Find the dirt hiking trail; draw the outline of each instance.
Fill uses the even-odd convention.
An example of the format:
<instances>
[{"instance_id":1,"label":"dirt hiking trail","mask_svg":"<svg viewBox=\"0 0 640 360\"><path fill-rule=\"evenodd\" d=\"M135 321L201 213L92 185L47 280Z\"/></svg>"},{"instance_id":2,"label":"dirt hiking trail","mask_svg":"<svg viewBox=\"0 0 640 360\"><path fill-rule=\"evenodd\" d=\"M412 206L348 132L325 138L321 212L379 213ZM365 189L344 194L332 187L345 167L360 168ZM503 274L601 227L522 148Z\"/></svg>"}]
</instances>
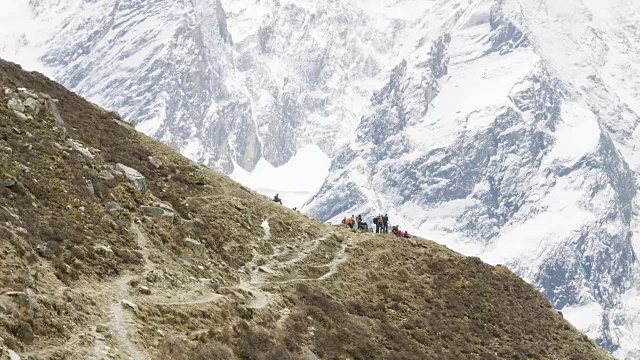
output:
<instances>
[{"instance_id":1,"label":"dirt hiking trail","mask_svg":"<svg viewBox=\"0 0 640 360\"><path fill-rule=\"evenodd\" d=\"M266 289L271 285L284 285L298 282L326 280L335 274L340 266L348 257L347 250L354 243L348 238L329 253L322 252L321 245L336 234L330 232L322 237L301 241L295 247L290 244L274 245L271 255L261 255L254 249L252 258L239 273L240 279L236 285L220 287L226 295L215 292L206 293L196 296L178 291L177 293L164 293L159 290L151 296L142 295L131 285L139 282L155 270L160 271L158 265L150 260L152 251L145 230L135 221L131 221L130 232L134 235L142 257L143 265L141 273L126 273L108 282L83 289L88 295L98 300L103 316L97 320L97 325L93 325L71 337L64 345L21 354L22 359L33 357L40 359L55 358L56 354L62 352L78 359L88 358L99 360L151 360L153 356L142 343L138 326L136 322L138 307L146 304L155 306L176 307L200 306L223 301L234 301L239 297L246 308L255 310L266 308L275 301L280 300L280 295ZM311 278L297 278L284 280L280 279L293 267L324 268L329 269L320 276ZM327 262L304 264L311 257L327 258ZM267 222L263 241L269 242L271 238ZM284 308L280 310L282 323L288 315L289 309Z\"/></svg>"}]
</instances>

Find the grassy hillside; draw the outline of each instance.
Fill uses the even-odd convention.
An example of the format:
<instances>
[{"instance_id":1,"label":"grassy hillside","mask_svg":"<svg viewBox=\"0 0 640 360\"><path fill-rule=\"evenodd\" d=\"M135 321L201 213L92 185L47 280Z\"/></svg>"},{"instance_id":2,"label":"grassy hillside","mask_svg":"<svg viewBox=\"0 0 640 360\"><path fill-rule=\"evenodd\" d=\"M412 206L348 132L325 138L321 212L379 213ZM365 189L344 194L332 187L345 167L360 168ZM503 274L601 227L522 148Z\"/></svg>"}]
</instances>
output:
<instances>
[{"instance_id":1,"label":"grassy hillside","mask_svg":"<svg viewBox=\"0 0 640 360\"><path fill-rule=\"evenodd\" d=\"M135 131L117 115L90 103L39 74L24 72L16 65L0 60L0 263L0 360L17 353L24 359L504 359L611 359L607 354L571 327L544 297L505 268L489 266L474 258L466 258L428 241L361 234L320 224L301 214L278 205L223 176L187 160L173 150Z\"/></svg>"}]
</instances>

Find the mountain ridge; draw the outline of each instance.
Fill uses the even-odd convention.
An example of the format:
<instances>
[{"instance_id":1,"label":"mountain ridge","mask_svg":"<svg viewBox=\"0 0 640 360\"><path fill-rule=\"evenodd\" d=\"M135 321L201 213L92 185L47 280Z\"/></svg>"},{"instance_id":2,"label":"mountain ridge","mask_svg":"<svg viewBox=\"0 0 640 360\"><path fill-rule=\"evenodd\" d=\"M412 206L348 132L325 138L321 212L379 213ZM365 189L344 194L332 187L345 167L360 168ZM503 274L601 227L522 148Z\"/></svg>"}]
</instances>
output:
<instances>
[{"instance_id":1,"label":"mountain ridge","mask_svg":"<svg viewBox=\"0 0 640 360\"><path fill-rule=\"evenodd\" d=\"M368 218L383 212L412 233L433 238L467 255L476 255L493 264L504 263L543 292L580 329L621 358L637 358L639 304L635 185L640 162L636 146L640 87L637 80L640 47L637 40L639 6L627 1L475 1L392 2L226 1L123 3L115 8L102 1L92 3L40 1L25 18L37 16L38 26L18 26L0 47L30 62L41 57L49 68L49 74L106 107L114 108L138 123L138 128L176 147L186 156L257 185L261 182L235 170L255 170L254 178L265 174L253 168L260 162L286 166L301 149L312 143L334 160L322 187L288 195L286 178L258 188L271 195L278 192L286 198L311 198L304 210L320 219L338 222L345 214L362 213ZM122 18L122 22L105 28L101 18ZM202 8L213 13L204 21ZM319 163L315 156L303 160Z\"/></svg>"},{"instance_id":2,"label":"mountain ridge","mask_svg":"<svg viewBox=\"0 0 640 360\"><path fill-rule=\"evenodd\" d=\"M0 270L0 359L48 359L71 358L112 359L266 359L351 357L356 358L466 358L475 359L556 358L611 359L610 355L570 325L542 295L503 266L493 267L421 238L404 239L357 232L320 223L265 198L211 170L191 162L167 146L140 133L108 111L86 101L38 73L27 73L16 65L0 59L0 165L0 232L7 241L0 242L0 257L5 265Z\"/></svg>"}]
</instances>

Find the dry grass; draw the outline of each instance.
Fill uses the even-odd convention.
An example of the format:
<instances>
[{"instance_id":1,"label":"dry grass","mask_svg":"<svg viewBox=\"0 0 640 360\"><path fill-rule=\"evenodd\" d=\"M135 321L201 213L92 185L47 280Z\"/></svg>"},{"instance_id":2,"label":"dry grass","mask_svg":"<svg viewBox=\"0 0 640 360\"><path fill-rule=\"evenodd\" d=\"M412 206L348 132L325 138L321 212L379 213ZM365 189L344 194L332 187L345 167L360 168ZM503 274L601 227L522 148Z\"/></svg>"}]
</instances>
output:
<instances>
[{"instance_id":1,"label":"dry grass","mask_svg":"<svg viewBox=\"0 0 640 360\"><path fill-rule=\"evenodd\" d=\"M0 303L10 314L0 314L0 335L13 350L36 349L55 345L69 351L64 345L75 334L85 334L88 325L105 320L104 309L113 301L85 294L87 287L97 288L124 273L141 274L146 261L131 225L137 219L149 240L149 255L161 275L153 273L154 292L194 291L199 283L190 279L211 278L231 288L239 281L238 269L244 269L257 252L266 264L275 251L288 245L296 250L283 256L282 261L297 255L302 245L334 232L303 260L284 270L262 289L273 293L275 299L265 308L255 309L246 305L251 295L227 289L223 301L189 306L165 306L142 302L135 313L140 341L158 359L300 359L309 351L324 359L609 359L607 355L575 330L554 311L544 297L506 269L491 267L473 258L465 258L432 243L414 248L406 240L355 233L321 225L294 211L290 211L212 171L197 166L168 147L114 123L110 113L96 107L39 74L24 72L16 65L0 60L0 87L23 87L55 97L67 131L56 128L52 115L44 110L33 120L24 122L7 109L4 94L0 92L0 176L17 180L14 187L0 189L0 269ZM104 166L122 163L144 174L150 191L142 195L121 176L105 182L98 175ZM158 200L170 203L178 214L174 222L141 218L138 208ZM354 243L347 251L348 259L334 276L324 281L312 280L328 272L330 263L346 240ZM67 136L100 151L92 161L64 146ZM205 254L197 256L182 243L189 235L205 245ZM115 200L124 210L118 215L107 215L106 205ZM3 295L7 291L30 291L29 301ZM265 241L261 222L268 218L272 237ZM192 230L184 229L181 220L198 219ZM150 163L151 155L165 164L158 169ZM285 285L278 281L302 278L306 280ZM93 184L94 192L87 190L87 179ZM97 246L107 246L113 251L107 252ZM156 334L162 328L169 336ZM92 348L91 340L83 345Z\"/></svg>"},{"instance_id":2,"label":"dry grass","mask_svg":"<svg viewBox=\"0 0 640 360\"><path fill-rule=\"evenodd\" d=\"M57 106L66 125L66 132L57 127L52 114L44 109L32 121L24 122L7 109L4 91L0 92L0 149L11 148L11 153L0 151L0 176L16 179L17 185L10 188L0 187L0 235L9 242L2 242L0 281L2 289L9 291L25 291L28 287L38 292L52 291L65 285L73 287L80 282L94 282L105 281L125 272L140 272L143 261L135 236L130 229L131 220L140 217L137 209L158 199L171 204L176 210L180 219L200 219L193 232L185 231L178 220L173 223L158 221L145 221L145 231L153 244L155 257L168 264L180 264L180 271L194 278L211 277L223 282L236 281L236 270L251 260L254 242L263 236L261 222L270 218L273 241L278 244L288 241L290 234L295 233L302 239L321 235L322 226L295 212L282 207L234 183L227 177L199 167L169 148L139 133L132 133L112 121L112 114L96 107L56 83L37 73L24 72L16 65L0 60L0 89L24 87L37 93L45 93L60 101ZM146 178L150 192L141 195L123 176L105 182L97 176L104 166L121 163L140 171ZM28 322L39 314L60 318L70 325L66 335L72 331L71 323L83 324L86 320L69 318L61 309L36 307L31 314L19 314L16 321L31 323L34 335L57 334L52 324ZM5 325L4 339L17 339L19 349L31 341L24 330L15 331L17 324L12 320ZM64 144L69 137L88 147L99 150L94 160L87 159ZM183 244L185 237L193 237L206 245L206 254L197 260ZM114 200L124 208L119 216L107 216L106 205ZM203 272L200 267L181 265L187 263L205 263L205 259L214 264L225 264ZM160 159L165 166L157 168L148 160L150 156ZM105 254L96 250L96 246L108 246L113 253ZM48 282L33 278L35 268ZM88 179L93 184L94 195L86 187Z\"/></svg>"}]
</instances>

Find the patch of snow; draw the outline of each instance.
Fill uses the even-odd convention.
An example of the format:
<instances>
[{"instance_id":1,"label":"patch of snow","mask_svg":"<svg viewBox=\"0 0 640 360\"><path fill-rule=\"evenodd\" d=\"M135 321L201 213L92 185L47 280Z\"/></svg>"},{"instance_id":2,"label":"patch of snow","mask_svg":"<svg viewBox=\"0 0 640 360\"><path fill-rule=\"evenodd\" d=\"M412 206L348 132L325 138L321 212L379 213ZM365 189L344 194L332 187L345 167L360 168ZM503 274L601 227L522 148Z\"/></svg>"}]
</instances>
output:
<instances>
[{"instance_id":1,"label":"patch of snow","mask_svg":"<svg viewBox=\"0 0 640 360\"><path fill-rule=\"evenodd\" d=\"M571 166L584 156L594 151L599 143L601 132L599 125L592 111L586 108L586 106L570 102L565 102L562 107L562 121L559 125L555 135L556 142L548 158L552 160L559 160L565 163L566 166Z\"/></svg>"},{"instance_id":2,"label":"patch of snow","mask_svg":"<svg viewBox=\"0 0 640 360\"><path fill-rule=\"evenodd\" d=\"M21 360L21 357L14 351L10 349L8 349L9 357L10 360Z\"/></svg>"},{"instance_id":3,"label":"patch of snow","mask_svg":"<svg viewBox=\"0 0 640 360\"><path fill-rule=\"evenodd\" d=\"M316 144L311 144L302 148L283 166L275 167L263 159L260 160L254 170L249 173L235 163L234 172L229 176L234 180L262 194L273 197L277 192L285 205L291 208L295 207L300 208L320 187L324 181L331 165L331 161Z\"/></svg>"},{"instance_id":4,"label":"patch of snow","mask_svg":"<svg viewBox=\"0 0 640 360\"><path fill-rule=\"evenodd\" d=\"M602 319L604 312L603 307L596 302L587 303L589 304L572 306L561 309L564 318L570 322L584 333L592 338L597 338L602 330Z\"/></svg>"},{"instance_id":5,"label":"patch of snow","mask_svg":"<svg viewBox=\"0 0 640 360\"><path fill-rule=\"evenodd\" d=\"M46 74L50 73L40 60L41 52L32 44L43 40L42 38L48 36L50 31L45 25L35 19L30 8L29 0L13 0L3 2L0 16L0 56L4 59L18 63L24 68L29 70L42 72Z\"/></svg>"},{"instance_id":6,"label":"patch of snow","mask_svg":"<svg viewBox=\"0 0 640 360\"><path fill-rule=\"evenodd\" d=\"M263 228L264 234L264 239L268 240L269 239L271 238L270 226L268 220L265 219L262 223L261 226Z\"/></svg>"}]
</instances>

